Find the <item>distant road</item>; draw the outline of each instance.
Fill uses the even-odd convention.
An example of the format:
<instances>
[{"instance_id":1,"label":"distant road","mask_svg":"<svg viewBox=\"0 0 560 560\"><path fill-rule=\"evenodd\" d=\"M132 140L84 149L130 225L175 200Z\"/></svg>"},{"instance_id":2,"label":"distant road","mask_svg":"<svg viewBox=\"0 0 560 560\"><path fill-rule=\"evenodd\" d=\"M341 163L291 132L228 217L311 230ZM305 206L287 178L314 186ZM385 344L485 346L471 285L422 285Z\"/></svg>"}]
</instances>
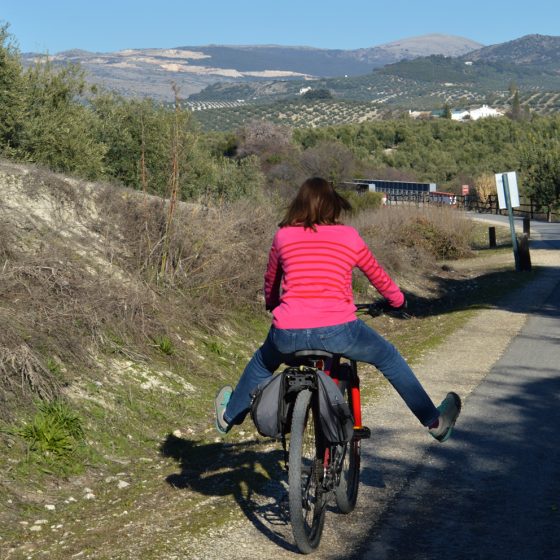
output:
<instances>
[{"instance_id":1,"label":"distant road","mask_svg":"<svg viewBox=\"0 0 560 560\"><path fill-rule=\"evenodd\" d=\"M560 224L531 220L530 222L531 242L530 246L534 249L551 249L560 250ZM480 221L508 226L509 228L509 218L506 216L487 214L480 214L467 212L466 215L470 218ZM518 217L514 217L516 230L523 231L523 218Z\"/></svg>"}]
</instances>

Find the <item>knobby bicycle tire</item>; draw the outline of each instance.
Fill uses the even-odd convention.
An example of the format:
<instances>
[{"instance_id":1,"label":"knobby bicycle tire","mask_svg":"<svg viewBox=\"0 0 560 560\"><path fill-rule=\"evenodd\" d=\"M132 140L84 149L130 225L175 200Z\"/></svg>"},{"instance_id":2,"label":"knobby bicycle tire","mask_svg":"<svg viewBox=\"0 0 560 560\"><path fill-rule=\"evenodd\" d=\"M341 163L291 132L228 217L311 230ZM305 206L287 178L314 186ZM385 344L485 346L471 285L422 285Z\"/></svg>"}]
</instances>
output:
<instances>
[{"instance_id":1,"label":"knobby bicycle tire","mask_svg":"<svg viewBox=\"0 0 560 560\"><path fill-rule=\"evenodd\" d=\"M346 449L341 449L345 454L339 483L335 491L335 497L337 506L341 513L347 514L354 510L356 503L358 494L360 473L360 465L361 443L359 439L354 438L345 445ZM351 410L353 410L349 388L348 378L341 380L339 386ZM357 375L356 366L356 362L347 365L353 369L352 375Z\"/></svg>"},{"instance_id":2,"label":"knobby bicycle tire","mask_svg":"<svg viewBox=\"0 0 560 560\"><path fill-rule=\"evenodd\" d=\"M299 392L293 407L289 452L289 499L290 515L294 539L300 551L306 554L312 552L319 545L325 521L327 494L322 491L321 484L323 476L323 462L324 448L319 440L318 421L312 405L312 392L306 389Z\"/></svg>"},{"instance_id":3,"label":"knobby bicycle tire","mask_svg":"<svg viewBox=\"0 0 560 560\"><path fill-rule=\"evenodd\" d=\"M359 484L360 456L360 440L353 439L346 444L345 456L339 483L335 491L335 497L337 506L341 513L347 514L354 510L357 500Z\"/></svg>"}]
</instances>

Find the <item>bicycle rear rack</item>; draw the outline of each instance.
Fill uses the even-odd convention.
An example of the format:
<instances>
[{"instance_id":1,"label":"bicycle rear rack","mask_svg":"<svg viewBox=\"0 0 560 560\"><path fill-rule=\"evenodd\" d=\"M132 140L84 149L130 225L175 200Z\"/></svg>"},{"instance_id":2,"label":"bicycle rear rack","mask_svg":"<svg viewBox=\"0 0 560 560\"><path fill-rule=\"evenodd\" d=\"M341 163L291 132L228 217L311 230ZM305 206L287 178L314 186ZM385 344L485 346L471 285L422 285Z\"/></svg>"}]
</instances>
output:
<instances>
[{"instance_id":1,"label":"bicycle rear rack","mask_svg":"<svg viewBox=\"0 0 560 560\"><path fill-rule=\"evenodd\" d=\"M284 373L288 392L298 392L304 389L316 390L317 386L316 369L311 367L302 365L302 366L288 368Z\"/></svg>"}]
</instances>

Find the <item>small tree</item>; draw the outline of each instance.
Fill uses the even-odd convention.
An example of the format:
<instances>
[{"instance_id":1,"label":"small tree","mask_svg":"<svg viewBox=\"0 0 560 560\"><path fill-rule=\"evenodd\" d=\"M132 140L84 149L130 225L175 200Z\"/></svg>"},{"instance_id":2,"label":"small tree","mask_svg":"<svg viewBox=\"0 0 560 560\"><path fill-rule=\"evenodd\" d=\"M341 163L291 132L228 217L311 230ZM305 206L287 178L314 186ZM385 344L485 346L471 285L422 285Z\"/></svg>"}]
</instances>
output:
<instances>
[{"instance_id":1,"label":"small tree","mask_svg":"<svg viewBox=\"0 0 560 560\"><path fill-rule=\"evenodd\" d=\"M22 70L19 53L8 30L8 24L0 26L0 151L8 154L18 147L24 108L24 92Z\"/></svg>"},{"instance_id":2,"label":"small tree","mask_svg":"<svg viewBox=\"0 0 560 560\"><path fill-rule=\"evenodd\" d=\"M519 93L516 89L512 99L510 116L512 120L518 121L523 119L524 113L522 109L519 97Z\"/></svg>"},{"instance_id":3,"label":"small tree","mask_svg":"<svg viewBox=\"0 0 560 560\"><path fill-rule=\"evenodd\" d=\"M82 102L86 91L84 72L77 66L71 65L57 71L48 60L37 64L26 72L24 78L25 95L24 100L24 115L17 153L20 157L45 164L55 170L66 172L76 172L88 178L96 178L102 175L105 146L96 139L97 122L94 113Z\"/></svg>"},{"instance_id":4,"label":"small tree","mask_svg":"<svg viewBox=\"0 0 560 560\"><path fill-rule=\"evenodd\" d=\"M308 176L320 176L330 181L335 185L352 177L356 164L352 151L342 144L338 142L323 141L312 148L307 149L301 156L301 165Z\"/></svg>"},{"instance_id":5,"label":"small tree","mask_svg":"<svg viewBox=\"0 0 560 560\"><path fill-rule=\"evenodd\" d=\"M509 84L508 88L510 95L511 96L516 95L514 94L518 92L518 87L515 81L513 79Z\"/></svg>"},{"instance_id":6,"label":"small tree","mask_svg":"<svg viewBox=\"0 0 560 560\"><path fill-rule=\"evenodd\" d=\"M325 88L321 88L319 89L312 89L308 91L303 94L302 98L306 100L325 100L332 99L333 96L330 90Z\"/></svg>"},{"instance_id":7,"label":"small tree","mask_svg":"<svg viewBox=\"0 0 560 560\"><path fill-rule=\"evenodd\" d=\"M496 196L497 192L496 189L495 176L490 173L483 173L474 179L473 187L478 201L484 205L489 205L491 201L491 197Z\"/></svg>"},{"instance_id":8,"label":"small tree","mask_svg":"<svg viewBox=\"0 0 560 560\"><path fill-rule=\"evenodd\" d=\"M238 134L239 138L237 154L240 157L245 157L249 155L258 155L266 168L267 164L273 164L278 163L278 158L287 153L293 149L292 138L292 133L289 128L271 123L263 120L253 120L240 130Z\"/></svg>"},{"instance_id":9,"label":"small tree","mask_svg":"<svg viewBox=\"0 0 560 560\"><path fill-rule=\"evenodd\" d=\"M532 148L524 152L521 159L521 163L525 170L524 174L527 191L539 209L546 210L549 222L552 210L560 206L560 141L553 139L541 139L538 144L533 144Z\"/></svg>"}]
</instances>

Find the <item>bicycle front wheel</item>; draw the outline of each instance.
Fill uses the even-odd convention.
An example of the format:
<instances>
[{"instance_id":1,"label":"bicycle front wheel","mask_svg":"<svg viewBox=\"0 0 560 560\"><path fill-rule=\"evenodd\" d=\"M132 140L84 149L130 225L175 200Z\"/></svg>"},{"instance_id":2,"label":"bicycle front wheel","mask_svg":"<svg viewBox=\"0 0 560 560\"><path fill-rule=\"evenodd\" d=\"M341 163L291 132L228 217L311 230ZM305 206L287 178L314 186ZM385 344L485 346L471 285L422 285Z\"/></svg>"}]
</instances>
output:
<instances>
[{"instance_id":1,"label":"bicycle front wheel","mask_svg":"<svg viewBox=\"0 0 560 560\"><path fill-rule=\"evenodd\" d=\"M312 393L308 390L302 390L298 395L294 404L290 437L289 456L289 497L290 515L294 539L300 551L306 554L312 552L319 545L324 525L326 509L327 494L322 490L324 448L320 443L318 425L318 418L312 405Z\"/></svg>"}]
</instances>

